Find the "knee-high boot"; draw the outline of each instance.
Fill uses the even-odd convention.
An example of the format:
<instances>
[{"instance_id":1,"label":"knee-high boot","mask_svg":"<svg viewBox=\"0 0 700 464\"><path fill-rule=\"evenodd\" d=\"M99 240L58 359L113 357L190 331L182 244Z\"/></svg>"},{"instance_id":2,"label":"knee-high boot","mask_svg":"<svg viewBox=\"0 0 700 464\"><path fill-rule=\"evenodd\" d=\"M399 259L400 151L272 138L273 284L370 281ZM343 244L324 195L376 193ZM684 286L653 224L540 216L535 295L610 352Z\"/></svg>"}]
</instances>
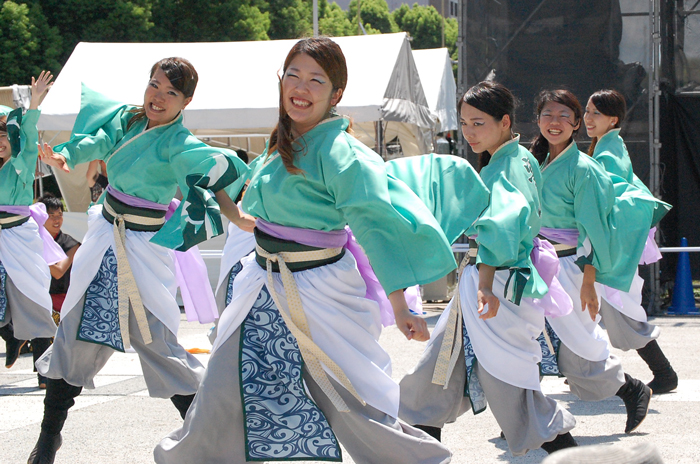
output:
<instances>
[{"instance_id":1,"label":"knee-high boot","mask_svg":"<svg viewBox=\"0 0 700 464\"><path fill-rule=\"evenodd\" d=\"M51 338L36 338L31 341L32 347L34 366L34 371L36 371L36 362L44 353L48 349L52 342ZM39 388L43 389L47 388L47 381L46 377L42 376L41 374L37 374L38 380Z\"/></svg>"},{"instance_id":2,"label":"knee-high boot","mask_svg":"<svg viewBox=\"0 0 700 464\"><path fill-rule=\"evenodd\" d=\"M46 396L44 402L44 416L41 425L41 432L38 440L28 459L28 464L52 464L55 458L55 454L62 444L62 438L60 433L67 417L68 409L75 404L74 398L78 396L82 390L82 387L77 387L69 384L62 379L48 379L47 383Z\"/></svg>"},{"instance_id":3,"label":"knee-high boot","mask_svg":"<svg viewBox=\"0 0 700 464\"><path fill-rule=\"evenodd\" d=\"M636 351L652 371L654 378L646 385L658 394L669 392L677 388L678 382L678 377L676 373L672 368L670 363L659 346L656 340L653 340L644 347Z\"/></svg>"},{"instance_id":4,"label":"knee-high boot","mask_svg":"<svg viewBox=\"0 0 700 464\"><path fill-rule=\"evenodd\" d=\"M642 382L625 373L625 383L615 394L623 400L627 414L625 433L630 433L639 427L639 426L646 417L652 393L651 389Z\"/></svg>"},{"instance_id":5,"label":"knee-high boot","mask_svg":"<svg viewBox=\"0 0 700 464\"><path fill-rule=\"evenodd\" d=\"M20 340L14 337L14 333L12 323L8 323L8 324L0 328L0 337L6 342L6 354L5 367L9 369L14 365L20 354L21 349L27 341L25 340Z\"/></svg>"}]
</instances>

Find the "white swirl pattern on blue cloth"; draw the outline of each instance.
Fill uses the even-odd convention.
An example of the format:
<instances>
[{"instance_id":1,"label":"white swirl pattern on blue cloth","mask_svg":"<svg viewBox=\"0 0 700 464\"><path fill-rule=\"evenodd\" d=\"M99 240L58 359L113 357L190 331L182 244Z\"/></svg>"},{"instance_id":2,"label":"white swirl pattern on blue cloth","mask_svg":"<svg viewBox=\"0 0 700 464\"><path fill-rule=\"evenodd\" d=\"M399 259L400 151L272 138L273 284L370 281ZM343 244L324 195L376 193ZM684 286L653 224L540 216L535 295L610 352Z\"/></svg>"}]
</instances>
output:
<instances>
[{"instance_id":1,"label":"white swirl pattern on blue cloth","mask_svg":"<svg viewBox=\"0 0 700 464\"><path fill-rule=\"evenodd\" d=\"M124 353L124 349L119 322L117 259L111 247L104 254L99 270L88 287L82 316L76 339L83 341L105 345Z\"/></svg>"},{"instance_id":2,"label":"white swirl pattern on blue cloth","mask_svg":"<svg viewBox=\"0 0 700 464\"><path fill-rule=\"evenodd\" d=\"M562 376L558 367L558 355L561 341L555 332L547 321L545 321L545 329L554 350L553 354L546 341L543 333L537 338L542 350L542 360L540 364L540 375L545 376Z\"/></svg>"},{"instance_id":3,"label":"white swirl pattern on blue cloth","mask_svg":"<svg viewBox=\"0 0 700 464\"><path fill-rule=\"evenodd\" d=\"M243 266L239 260L231 269L229 277L226 296L225 301L225 308L229 305L233 297L233 286L235 278L238 274L243 268Z\"/></svg>"},{"instance_id":4,"label":"white swirl pattern on blue cloth","mask_svg":"<svg viewBox=\"0 0 700 464\"><path fill-rule=\"evenodd\" d=\"M465 357L466 373L466 378L464 395L470 398L472 409L475 415L484 411L487 406L487 401L482 387L476 375L472 375L474 367L477 361L466 326L462 323L463 331L463 344Z\"/></svg>"},{"instance_id":5,"label":"white swirl pattern on blue cloth","mask_svg":"<svg viewBox=\"0 0 700 464\"><path fill-rule=\"evenodd\" d=\"M248 460L260 461L313 460L342 462L342 456L337 440L323 413L306 394L302 378L303 359L294 337L286 326L276 307L266 286L263 287L242 326L240 349L240 386L242 394L246 437L246 455Z\"/></svg>"}]
</instances>

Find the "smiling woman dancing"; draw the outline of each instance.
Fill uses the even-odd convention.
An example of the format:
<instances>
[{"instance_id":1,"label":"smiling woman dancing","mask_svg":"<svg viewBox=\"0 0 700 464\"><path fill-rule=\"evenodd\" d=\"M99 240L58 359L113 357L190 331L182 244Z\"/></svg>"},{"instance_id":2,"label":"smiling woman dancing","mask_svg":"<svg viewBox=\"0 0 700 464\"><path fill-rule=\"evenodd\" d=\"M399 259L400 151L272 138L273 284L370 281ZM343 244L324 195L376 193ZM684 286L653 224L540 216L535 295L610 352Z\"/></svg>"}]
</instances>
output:
<instances>
[{"instance_id":1,"label":"smiling woman dancing","mask_svg":"<svg viewBox=\"0 0 700 464\"><path fill-rule=\"evenodd\" d=\"M340 441L356 463L449 463L451 452L432 437L398 420L399 387L391 378L391 360L378 342L381 326L378 302L368 298L366 284L350 249L352 244L345 226L349 225L369 259L393 307L399 329L410 339L427 340L428 332L424 320L410 314L401 289L437 279L456 267L449 244L436 221L406 185L387 175L383 160L348 133L349 120L336 115L333 107L341 100L347 81L347 68L341 48L329 38L300 40L287 55L281 79L280 116L267 150L258 158L242 207L256 218L256 254L242 260L242 268L233 281L233 299L220 318L219 331L204 378L182 428L170 433L154 451L157 463L240 463L254 461L318 460L341 461Z\"/></svg>"},{"instance_id":2,"label":"smiling woman dancing","mask_svg":"<svg viewBox=\"0 0 700 464\"><path fill-rule=\"evenodd\" d=\"M678 377L656 341L660 331L657 326L648 323L646 311L641 305L643 280L636 274L630 292L612 292L602 295L600 313L612 344L616 348L626 350L635 349L653 372L654 378L648 385L656 394L671 392L678 386ZM611 176L617 176L627 183L638 187L641 194L651 196L651 192L632 171L632 163L623 139L620 135L620 128L627 112L625 97L615 90L599 90L590 97L585 109L584 119L588 136L593 139L588 154L601 164ZM641 264L650 264L662 258L654 239L655 227L648 237ZM662 216L668 212L670 205L662 202L658 202L653 223L658 223Z\"/></svg>"},{"instance_id":3,"label":"smiling woman dancing","mask_svg":"<svg viewBox=\"0 0 700 464\"><path fill-rule=\"evenodd\" d=\"M171 399L183 418L205 371L202 365L179 344L176 335L181 313L175 297L176 281L172 249L184 250L222 232L220 211L242 227L252 230L253 220L243 217L223 189L248 172L246 167L234 153L209 147L194 137L182 124L182 111L191 101L198 79L194 67L183 58L166 58L152 66L142 108L111 101L84 86L81 107L70 141L57 147L54 153L47 144L42 149L42 160L55 167L67 171L75 165L97 159L104 159L110 171L110 183L103 201L89 210L88 232L74 259L70 287L63 306L61 320L53 346L36 363L40 373L49 378L40 437L28 460L30 464L51 463L62 441L60 433L70 408L83 387L94 388L93 379L115 351L123 351L131 346L138 353L150 396ZM185 200L169 221L165 221L165 213L179 185ZM220 207L209 192L214 192Z\"/></svg>"},{"instance_id":4,"label":"smiling woman dancing","mask_svg":"<svg viewBox=\"0 0 700 464\"><path fill-rule=\"evenodd\" d=\"M542 235L556 245L560 259L559 280L573 301L574 310L564 317L547 320L552 329L559 371L567 378L572 392L583 400L594 401L616 396L623 400L627 414L625 433L633 432L646 417L652 390L623 371L619 358L610 353L609 342L598 322L599 296L605 292L604 285L623 291L629 290L653 219L653 211L658 205L655 199L629 193L635 187L625 183L615 184L599 163L578 150L574 137L582 125L583 111L579 102L571 92L562 89L541 92L536 101L536 113L540 134L532 144L531 151L542 163Z\"/></svg>"}]
</instances>

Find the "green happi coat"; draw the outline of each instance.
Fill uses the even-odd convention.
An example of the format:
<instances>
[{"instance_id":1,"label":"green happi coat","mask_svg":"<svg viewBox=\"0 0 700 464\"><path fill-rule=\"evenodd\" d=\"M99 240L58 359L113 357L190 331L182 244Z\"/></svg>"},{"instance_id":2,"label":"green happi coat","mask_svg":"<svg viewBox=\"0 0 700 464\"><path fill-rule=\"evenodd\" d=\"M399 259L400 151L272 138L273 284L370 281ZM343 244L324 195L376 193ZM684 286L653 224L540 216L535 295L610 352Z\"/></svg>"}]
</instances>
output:
<instances>
[{"instance_id":1,"label":"green happi coat","mask_svg":"<svg viewBox=\"0 0 700 464\"><path fill-rule=\"evenodd\" d=\"M477 265L482 263L498 268L509 268L512 274L510 285L513 285L511 301L518 303L521 297L541 298L549 290L532 263L530 256L534 246L533 239L538 235L541 224L540 217L540 201L539 186L541 182L541 176L537 161L525 148L519 145L519 135L497 149L486 166L481 170L480 175L490 194L488 207L467 231L467 235L475 235L478 244Z\"/></svg>"},{"instance_id":2,"label":"green happi coat","mask_svg":"<svg viewBox=\"0 0 700 464\"><path fill-rule=\"evenodd\" d=\"M179 114L172 122L146 130L148 119L144 118L128 128L128 123L134 116L135 107L110 100L104 96L83 86L80 112L75 123L70 141L54 148L65 157L69 167L97 159L106 160L110 185L120 192L163 205L169 204L179 187L184 198L174 215L150 241L169 248L183 251L223 232L219 207L211 193L226 188L238 184L247 176L248 168L232 151L208 146L190 133L182 124L183 116Z\"/></svg>"},{"instance_id":3,"label":"green happi coat","mask_svg":"<svg viewBox=\"0 0 700 464\"><path fill-rule=\"evenodd\" d=\"M33 184L38 155L37 143L38 135L36 124L40 115L40 110L28 110L24 115L21 108L7 113L7 129L12 151L11 156L0 169L0 205L29 206L33 204Z\"/></svg>"},{"instance_id":4,"label":"green happi coat","mask_svg":"<svg viewBox=\"0 0 700 464\"><path fill-rule=\"evenodd\" d=\"M587 255L576 260L583 270L584 264L592 264L596 269L596 280L604 285L624 291L629 290L651 226L654 204L643 201L635 201L640 191L633 186L624 182L614 183L612 178L598 162L578 150L576 143L572 143L550 163L549 155L543 164L542 173L542 227L558 229L578 229L578 246L586 250Z\"/></svg>"},{"instance_id":5,"label":"green happi coat","mask_svg":"<svg viewBox=\"0 0 700 464\"><path fill-rule=\"evenodd\" d=\"M489 204L489 191L469 162L461 158L449 155L428 154L426 155L399 158L386 162L387 172L407 184L429 209L440 224L449 242L454 243L476 220Z\"/></svg>"},{"instance_id":6,"label":"green happi coat","mask_svg":"<svg viewBox=\"0 0 700 464\"><path fill-rule=\"evenodd\" d=\"M638 190L637 194L642 198L649 202L655 203L654 212L651 226L656 225L668 212L672 208L669 204L658 200L654 201L654 197L645 184L634 174L631 160L623 140L620 136L620 129L613 129L602 136L598 141L594 149L593 158L600 163L611 176L616 185L622 179L628 184L635 186Z\"/></svg>"},{"instance_id":7,"label":"green happi coat","mask_svg":"<svg viewBox=\"0 0 700 464\"><path fill-rule=\"evenodd\" d=\"M292 227L327 231L340 230L349 225L358 241L365 251L380 282L387 293L414 285L428 283L438 279L456 267L450 245L430 212L404 183L387 174L383 160L346 131L349 121L342 117L334 117L317 125L302 137L299 154L295 158L295 164L304 174L292 175L287 172L278 153L263 153L255 168L242 205L245 211L269 222Z\"/></svg>"}]
</instances>

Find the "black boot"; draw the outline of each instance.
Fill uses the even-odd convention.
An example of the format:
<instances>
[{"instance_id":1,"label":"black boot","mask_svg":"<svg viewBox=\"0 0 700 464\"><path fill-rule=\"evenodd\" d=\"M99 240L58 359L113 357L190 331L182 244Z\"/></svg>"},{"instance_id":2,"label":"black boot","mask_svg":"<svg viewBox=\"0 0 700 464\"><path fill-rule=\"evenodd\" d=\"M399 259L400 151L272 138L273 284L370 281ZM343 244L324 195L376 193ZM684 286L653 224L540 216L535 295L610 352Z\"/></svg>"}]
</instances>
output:
<instances>
[{"instance_id":1,"label":"black boot","mask_svg":"<svg viewBox=\"0 0 700 464\"><path fill-rule=\"evenodd\" d=\"M678 377L676 373L672 368L670 363L663 353L656 340L653 340L644 347L636 351L652 371L654 378L646 385L650 388L657 394L667 393L677 388L678 382Z\"/></svg>"},{"instance_id":2,"label":"black boot","mask_svg":"<svg viewBox=\"0 0 700 464\"><path fill-rule=\"evenodd\" d=\"M421 430L425 432L432 437L439 441L441 441L441 428L432 426L422 425L416 425L412 426L414 427Z\"/></svg>"},{"instance_id":3,"label":"black boot","mask_svg":"<svg viewBox=\"0 0 700 464\"><path fill-rule=\"evenodd\" d=\"M562 449L579 446L575 440L569 432L566 433L557 435L557 436L554 440L542 444L541 447L544 450L549 454Z\"/></svg>"},{"instance_id":4,"label":"black boot","mask_svg":"<svg viewBox=\"0 0 700 464\"><path fill-rule=\"evenodd\" d=\"M14 365L20 354L22 347L26 344L27 340L20 340L14 337L14 331L11 323L10 323L0 328L0 335L6 344L6 354L5 367L9 369Z\"/></svg>"},{"instance_id":5,"label":"black boot","mask_svg":"<svg viewBox=\"0 0 700 464\"><path fill-rule=\"evenodd\" d=\"M195 397L195 393L190 395L175 395L170 398L171 401L179 411L182 418L184 420L188 410Z\"/></svg>"},{"instance_id":6,"label":"black boot","mask_svg":"<svg viewBox=\"0 0 700 464\"><path fill-rule=\"evenodd\" d=\"M55 454L62 444L62 439L60 433L67 417L68 409L75 404L74 398L78 396L82 390L82 387L76 387L69 384L62 379L48 379L46 395L44 402L45 407L40 436L28 459L28 464L52 464L55 458Z\"/></svg>"},{"instance_id":7,"label":"black boot","mask_svg":"<svg viewBox=\"0 0 700 464\"><path fill-rule=\"evenodd\" d=\"M625 405L627 417L625 433L630 433L639 427L647 415L649 405L652 394L652 390L638 379L632 378L629 374L625 374L626 383L619 389L616 395L622 399Z\"/></svg>"},{"instance_id":8,"label":"black boot","mask_svg":"<svg viewBox=\"0 0 700 464\"><path fill-rule=\"evenodd\" d=\"M36 338L31 341L33 348L32 352L33 354L34 367L34 371L36 371L36 363L37 361L49 347L51 344L51 338ZM37 374L38 378L38 384L40 389L47 389L47 378L41 375L42 374Z\"/></svg>"}]
</instances>

